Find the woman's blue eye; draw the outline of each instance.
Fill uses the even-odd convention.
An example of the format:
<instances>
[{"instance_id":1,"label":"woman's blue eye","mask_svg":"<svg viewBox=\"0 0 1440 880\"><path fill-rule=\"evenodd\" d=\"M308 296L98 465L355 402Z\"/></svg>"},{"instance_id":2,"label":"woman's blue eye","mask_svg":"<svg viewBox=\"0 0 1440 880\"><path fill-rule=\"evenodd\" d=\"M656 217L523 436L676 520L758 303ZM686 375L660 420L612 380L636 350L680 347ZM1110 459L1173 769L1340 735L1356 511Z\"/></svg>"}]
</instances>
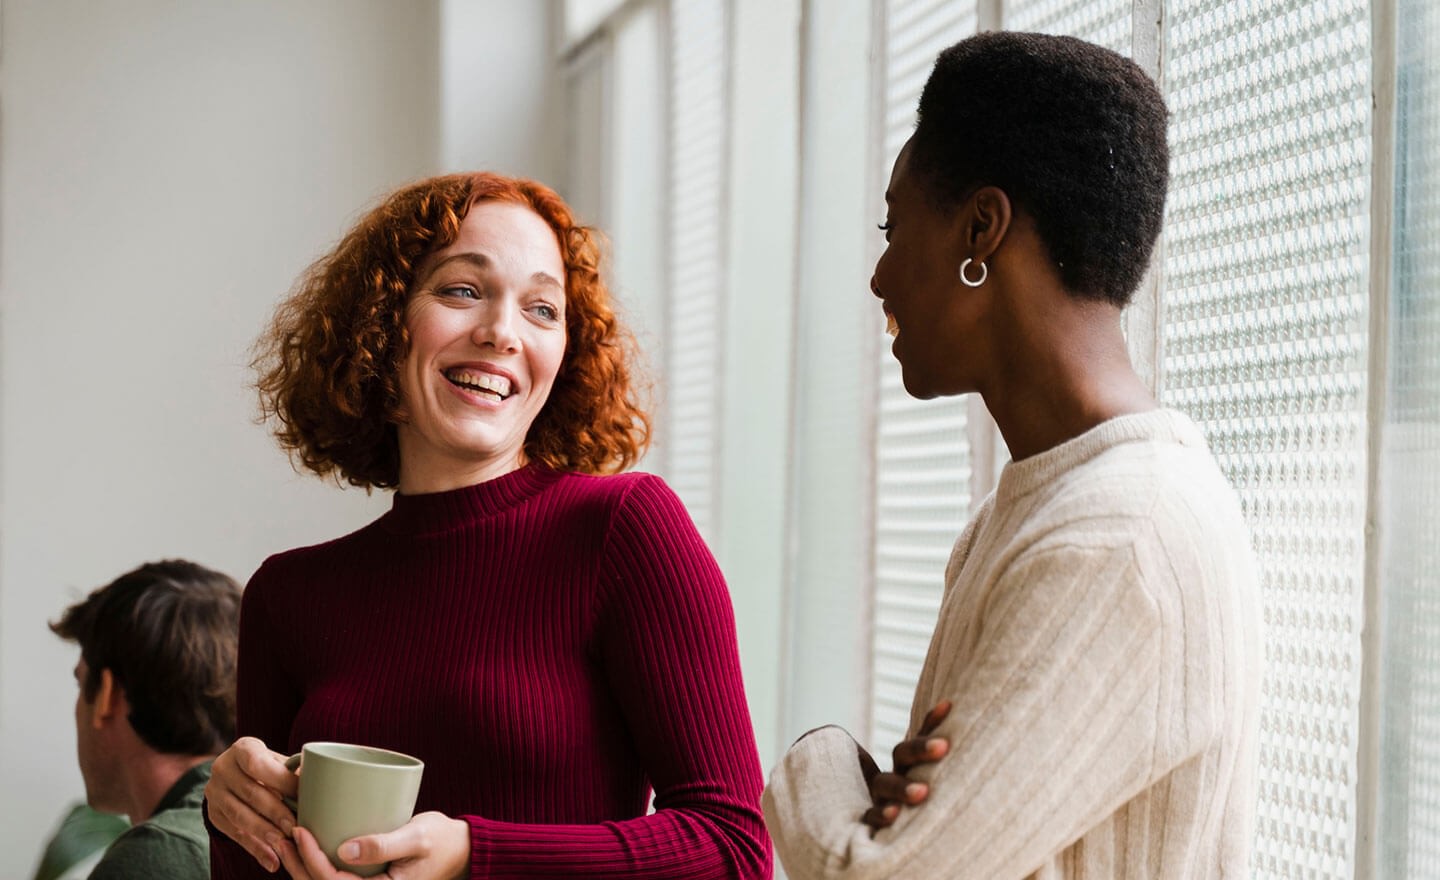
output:
<instances>
[{"instance_id":1,"label":"woman's blue eye","mask_svg":"<svg viewBox=\"0 0 1440 880\"><path fill-rule=\"evenodd\" d=\"M534 307L535 311L547 320L558 320L559 316L558 310L551 306L546 304L540 304Z\"/></svg>"},{"instance_id":2,"label":"woman's blue eye","mask_svg":"<svg viewBox=\"0 0 1440 880\"><path fill-rule=\"evenodd\" d=\"M475 288L465 285L455 285L439 288L438 293L442 296L453 297L478 298L478 294Z\"/></svg>"}]
</instances>

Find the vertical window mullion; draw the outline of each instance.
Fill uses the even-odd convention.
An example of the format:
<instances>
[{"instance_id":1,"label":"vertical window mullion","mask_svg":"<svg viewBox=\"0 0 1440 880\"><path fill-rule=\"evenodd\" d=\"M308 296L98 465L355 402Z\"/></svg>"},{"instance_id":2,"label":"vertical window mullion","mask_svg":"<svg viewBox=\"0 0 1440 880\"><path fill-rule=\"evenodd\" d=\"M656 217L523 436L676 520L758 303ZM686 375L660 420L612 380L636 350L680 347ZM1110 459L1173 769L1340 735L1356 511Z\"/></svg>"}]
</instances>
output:
<instances>
[{"instance_id":1,"label":"vertical window mullion","mask_svg":"<svg viewBox=\"0 0 1440 880\"><path fill-rule=\"evenodd\" d=\"M725 0L671 0L669 11L669 200L666 273L668 279L666 416L663 437L667 478L712 547L718 539L717 491L719 452L721 350L720 319L725 276L725 223L724 200L727 166L728 97L727 92L728 24Z\"/></svg>"}]
</instances>

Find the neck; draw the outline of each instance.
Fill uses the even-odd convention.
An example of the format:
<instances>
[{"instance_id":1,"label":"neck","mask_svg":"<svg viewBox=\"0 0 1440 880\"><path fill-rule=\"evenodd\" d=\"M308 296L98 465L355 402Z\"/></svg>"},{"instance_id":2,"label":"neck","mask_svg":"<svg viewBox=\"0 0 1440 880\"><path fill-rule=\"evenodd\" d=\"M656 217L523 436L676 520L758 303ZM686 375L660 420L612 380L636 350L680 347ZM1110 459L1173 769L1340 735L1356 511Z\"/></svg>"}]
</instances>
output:
<instances>
[{"instance_id":1,"label":"neck","mask_svg":"<svg viewBox=\"0 0 1440 880\"><path fill-rule=\"evenodd\" d=\"M1110 304L1075 300L1063 291L1055 291L1024 311L1025 318L1014 322L1001 337L1007 341L1005 360L996 371L996 380L980 392L1004 439L1013 459L1017 461L1053 448L1116 416L1156 409L1158 404L1131 364L1120 322L1120 309Z\"/></svg>"},{"instance_id":2,"label":"neck","mask_svg":"<svg viewBox=\"0 0 1440 880\"><path fill-rule=\"evenodd\" d=\"M138 824L152 817L165 795L186 772L214 756L168 755L147 751L126 762L125 799L124 812L133 824Z\"/></svg>"},{"instance_id":3,"label":"neck","mask_svg":"<svg viewBox=\"0 0 1440 880\"><path fill-rule=\"evenodd\" d=\"M410 495L428 494L449 491L489 481L513 472L525 466L526 461L523 451L513 457L470 463L457 463L450 461L407 461L402 445L400 475L397 489L400 493Z\"/></svg>"}]
</instances>

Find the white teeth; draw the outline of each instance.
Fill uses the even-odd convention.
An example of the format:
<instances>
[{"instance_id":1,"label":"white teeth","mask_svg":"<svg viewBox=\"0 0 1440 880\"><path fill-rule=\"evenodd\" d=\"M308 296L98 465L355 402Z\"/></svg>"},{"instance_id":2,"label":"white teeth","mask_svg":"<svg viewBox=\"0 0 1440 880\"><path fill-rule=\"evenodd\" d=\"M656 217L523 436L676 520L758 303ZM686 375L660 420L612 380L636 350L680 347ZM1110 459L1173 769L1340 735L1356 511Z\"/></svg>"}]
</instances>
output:
<instances>
[{"instance_id":1,"label":"white teeth","mask_svg":"<svg viewBox=\"0 0 1440 880\"><path fill-rule=\"evenodd\" d=\"M511 391L511 383L507 378L486 372L460 369L446 371L445 376L452 382L472 390L492 393L502 399L510 395Z\"/></svg>"},{"instance_id":2,"label":"white teeth","mask_svg":"<svg viewBox=\"0 0 1440 880\"><path fill-rule=\"evenodd\" d=\"M897 336L899 328L894 316L892 314L886 313L887 322L886 333L892 338Z\"/></svg>"}]
</instances>

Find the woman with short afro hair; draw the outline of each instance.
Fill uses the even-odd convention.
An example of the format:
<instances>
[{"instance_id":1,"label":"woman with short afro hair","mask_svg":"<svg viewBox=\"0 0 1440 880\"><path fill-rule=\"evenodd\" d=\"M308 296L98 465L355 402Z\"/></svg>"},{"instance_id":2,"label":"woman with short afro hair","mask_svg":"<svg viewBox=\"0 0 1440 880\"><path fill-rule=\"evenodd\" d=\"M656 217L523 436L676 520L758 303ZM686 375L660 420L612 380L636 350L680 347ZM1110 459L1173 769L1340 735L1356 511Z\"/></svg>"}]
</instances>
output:
<instances>
[{"instance_id":1,"label":"woman with short afro hair","mask_svg":"<svg viewBox=\"0 0 1440 880\"><path fill-rule=\"evenodd\" d=\"M555 193L539 183L477 172L427 179L390 195L305 274L257 347L261 406L298 467L356 486L395 490L390 512L351 535L268 558L244 590L239 651L237 742L218 758L206 793L214 878L343 877L331 865L388 866L395 878L534 876L587 878L770 877L771 853L758 805L762 780L738 662L733 614L723 577L676 495L656 476L626 472L649 443L649 418L635 398L631 339L616 318L600 273L598 244ZM281 801L298 787L284 759L312 740L358 743L411 754L426 763L414 818L398 831L320 846Z\"/></svg>"},{"instance_id":2,"label":"woman with short afro hair","mask_svg":"<svg viewBox=\"0 0 1440 880\"><path fill-rule=\"evenodd\" d=\"M778 854L791 880L897 878L1110 878L1137 879L1245 877L1251 841L1262 647L1254 560L1240 507L1195 424L1182 413L1160 407L1129 361L1120 315L1141 280L1161 226L1167 178L1166 113L1160 92L1138 66L1114 52L1070 37L985 32L942 52L923 90L915 133L896 158L887 193L886 244L869 285L890 328L905 387L914 398L979 393L1012 453L993 492L958 538L946 570L943 603L913 700L908 738L893 749L893 771L885 773L842 729L826 726L802 737L775 768L762 803Z\"/></svg>"}]
</instances>

